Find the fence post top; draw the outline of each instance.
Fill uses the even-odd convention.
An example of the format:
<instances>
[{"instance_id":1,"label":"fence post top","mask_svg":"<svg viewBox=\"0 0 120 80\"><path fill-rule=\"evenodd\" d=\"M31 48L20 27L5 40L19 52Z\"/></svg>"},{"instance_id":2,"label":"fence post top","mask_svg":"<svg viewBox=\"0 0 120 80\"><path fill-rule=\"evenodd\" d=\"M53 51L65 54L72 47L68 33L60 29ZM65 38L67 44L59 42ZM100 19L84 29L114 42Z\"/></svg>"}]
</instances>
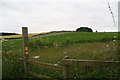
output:
<instances>
[{"instance_id":1,"label":"fence post top","mask_svg":"<svg viewBox=\"0 0 120 80\"><path fill-rule=\"evenodd\" d=\"M28 28L26 27L22 27L22 29L24 28Z\"/></svg>"},{"instance_id":2,"label":"fence post top","mask_svg":"<svg viewBox=\"0 0 120 80\"><path fill-rule=\"evenodd\" d=\"M64 56L64 59L69 59L69 57L68 56Z\"/></svg>"}]
</instances>

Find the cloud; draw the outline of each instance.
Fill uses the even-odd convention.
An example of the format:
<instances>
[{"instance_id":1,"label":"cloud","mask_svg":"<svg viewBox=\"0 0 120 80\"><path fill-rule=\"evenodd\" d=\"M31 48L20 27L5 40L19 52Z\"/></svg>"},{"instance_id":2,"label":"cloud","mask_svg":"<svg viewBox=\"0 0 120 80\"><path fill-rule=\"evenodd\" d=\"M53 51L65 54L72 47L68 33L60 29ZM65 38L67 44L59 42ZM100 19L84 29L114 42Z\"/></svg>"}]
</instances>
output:
<instances>
[{"instance_id":1,"label":"cloud","mask_svg":"<svg viewBox=\"0 0 120 80\"><path fill-rule=\"evenodd\" d=\"M2 30L0 31L22 32L20 30L22 26L29 26L29 32L43 32L57 30L74 30L79 27L82 26L89 26L95 30L101 30L99 31L108 30L115 30L119 29L117 27L113 27L113 23L111 15L108 9L107 3L102 0L101 1L101 2L98 0L91 0L91 2L87 2L87 0L48 0L39 0L37 3L37 0L30 0L25 2L21 0L15 0L11 1L6 0L2 1L1 8L2 16L0 25L2 26ZM117 13L117 2L116 2L113 0L111 0L111 6L115 15L115 20L117 21L118 14Z\"/></svg>"},{"instance_id":2,"label":"cloud","mask_svg":"<svg viewBox=\"0 0 120 80\"><path fill-rule=\"evenodd\" d=\"M106 0L1 0L1 2L106 2ZM118 2L120 0L108 0L111 2Z\"/></svg>"}]
</instances>

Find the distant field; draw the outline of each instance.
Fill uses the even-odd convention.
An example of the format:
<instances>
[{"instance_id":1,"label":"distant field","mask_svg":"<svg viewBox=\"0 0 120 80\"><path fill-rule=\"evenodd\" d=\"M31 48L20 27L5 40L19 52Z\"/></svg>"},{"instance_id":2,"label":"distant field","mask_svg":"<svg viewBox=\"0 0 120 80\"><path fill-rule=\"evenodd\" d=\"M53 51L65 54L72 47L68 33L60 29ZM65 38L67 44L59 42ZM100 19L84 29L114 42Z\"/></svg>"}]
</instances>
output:
<instances>
[{"instance_id":1,"label":"distant field","mask_svg":"<svg viewBox=\"0 0 120 80\"><path fill-rule=\"evenodd\" d=\"M61 65L62 66L63 65L62 60L65 57L63 56L68 56L73 59L96 60L100 60L104 61L105 60L114 61L118 61L118 49L119 51L118 43L120 43L120 39L118 36L120 33L95 33L77 32L65 32L63 33L52 33L48 34L40 35L39 34L32 37L29 37L29 59L32 60L44 62ZM6 40L2 41L3 59L3 77L5 78L9 77L14 78L20 78L24 77L23 65L22 58L23 60L22 47L22 40L20 39L8 39L10 40ZM109 67L103 69L101 68L97 68L95 67L93 72L91 68L90 70L92 71L87 73L71 74L72 77L76 77L85 78L87 75L87 78L118 78L119 76L118 70L120 70L120 69L116 68L109 69ZM33 68L31 70L34 72L40 73L53 78L62 78L62 72L56 71L49 69L44 69L44 67L39 67L31 65L29 66ZM33 57L35 56L39 56L39 58L37 59Z\"/></svg>"},{"instance_id":2,"label":"distant field","mask_svg":"<svg viewBox=\"0 0 120 80\"><path fill-rule=\"evenodd\" d=\"M0 36L0 39L4 38L7 39L12 38L10 39L15 38L21 38L22 37L21 33L20 35L14 35L4 36ZM50 32L45 32L43 33L34 33L28 34L28 37L32 37L32 36L44 34L48 33Z\"/></svg>"}]
</instances>

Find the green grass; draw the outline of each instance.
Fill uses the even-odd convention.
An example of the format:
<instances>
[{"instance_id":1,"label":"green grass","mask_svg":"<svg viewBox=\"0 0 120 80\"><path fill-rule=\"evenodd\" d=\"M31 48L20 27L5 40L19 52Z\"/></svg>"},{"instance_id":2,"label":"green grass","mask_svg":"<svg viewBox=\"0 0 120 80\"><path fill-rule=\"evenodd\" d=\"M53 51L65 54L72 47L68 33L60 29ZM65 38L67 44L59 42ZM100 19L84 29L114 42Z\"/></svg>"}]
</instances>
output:
<instances>
[{"instance_id":1,"label":"green grass","mask_svg":"<svg viewBox=\"0 0 120 80\"><path fill-rule=\"evenodd\" d=\"M29 40L29 44L31 49L35 49L33 48L38 49L36 48L40 49L38 48L42 46L47 46L52 47L50 46L54 47L52 46L57 47L61 47L67 45L76 43L89 42L98 42L102 41L100 42L108 41L112 41L112 40L115 35L117 40L118 38L118 33L94 33L80 32L70 32L68 33L60 34L51 36L43 37L45 36L38 38L34 38Z\"/></svg>"},{"instance_id":2,"label":"green grass","mask_svg":"<svg viewBox=\"0 0 120 80\"><path fill-rule=\"evenodd\" d=\"M116 36L116 40L120 39L119 38L118 36L120 33L96 33L80 32L69 32L65 33L56 33L58 35L55 35L55 33L48 34L43 35L43 37L41 34L39 38L38 36L33 38L29 38L29 48L32 49L38 49L42 47L60 47L65 46L71 44L79 43L88 42L99 42L112 41L114 36ZM4 48L2 49L7 50L11 49L15 50L14 49L18 50L22 49L22 40L20 39L13 40L15 39L7 41L5 41L3 42L3 46Z\"/></svg>"},{"instance_id":3,"label":"green grass","mask_svg":"<svg viewBox=\"0 0 120 80\"><path fill-rule=\"evenodd\" d=\"M118 61L119 59L118 55L119 57L118 50L119 50L118 46L118 42L116 42L119 40L118 35L118 33L87 33L75 32L71 32L69 33L59 34L55 35L49 34L49 37L47 34L39 37L40 36L37 36L33 38L29 38L29 59L32 60L50 63L53 64L57 64L61 66L63 66L63 64L62 59L65 57L63 56L68 56L73 59L93 60L99 60ZM22 40L20 39L16 39L18 40L13 40L3 41L2 50L3 50L2 55L3 55L2 60L3 58L3 78L21 78L26 76L24 76L23 61L20 59L23 59L22 48ZM120 68L116 67L117 68L108 68L110 67L104 68L102 67L88 68L73 66L73 67L82 69L83 70L82 74L81 72L76 73L75 71L71 71L70 74L72 78L96 78L117 78L119 77L118 73L120 69ZM29 65L30 68L31 66L31 71L49 76L53 78L63 78L62 72L50 69L45 68L41 66L42 67L38 67L35 65ZM40 58L36 59L32 57L35 56L40 56ZM113 41L113 36L116 36L116 39L117 41ZM90 71L86 72L84 72L88 69Z\"/></svg>"},{"instance_id":4,"label":"green grass","mask_svg":"<svg viewBox=\"0 0 120 80\"><path fill-rule=\"evenodd\" d=\"M24 79L24 72L23 65L23 61L18 58L22 58L22 54L18 52L12 51L10 52L3 52L2 63L2 74L3 78L22 78L23 77Z\"/></svg>"}]
</instances>

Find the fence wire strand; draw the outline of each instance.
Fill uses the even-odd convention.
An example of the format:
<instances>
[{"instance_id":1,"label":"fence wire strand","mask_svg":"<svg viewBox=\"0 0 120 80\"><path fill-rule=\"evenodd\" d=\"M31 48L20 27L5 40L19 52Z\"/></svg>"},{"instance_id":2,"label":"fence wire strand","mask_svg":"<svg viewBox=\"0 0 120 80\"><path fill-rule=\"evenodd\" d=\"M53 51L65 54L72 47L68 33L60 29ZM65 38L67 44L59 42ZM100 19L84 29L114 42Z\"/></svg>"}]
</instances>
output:
<instances>
[{"instance_id":1,"label":"fence wire strand","mask_svg":"<svg viewBox=\"0 0 120 80\"><path fill-rule=\"evenodd\" d=\"M114 14L112 10L110 5L109 0L107 0L109 10L111 14L113 19L114 27L116 27L115 19Z\"/></svg>"}]
</instances>

